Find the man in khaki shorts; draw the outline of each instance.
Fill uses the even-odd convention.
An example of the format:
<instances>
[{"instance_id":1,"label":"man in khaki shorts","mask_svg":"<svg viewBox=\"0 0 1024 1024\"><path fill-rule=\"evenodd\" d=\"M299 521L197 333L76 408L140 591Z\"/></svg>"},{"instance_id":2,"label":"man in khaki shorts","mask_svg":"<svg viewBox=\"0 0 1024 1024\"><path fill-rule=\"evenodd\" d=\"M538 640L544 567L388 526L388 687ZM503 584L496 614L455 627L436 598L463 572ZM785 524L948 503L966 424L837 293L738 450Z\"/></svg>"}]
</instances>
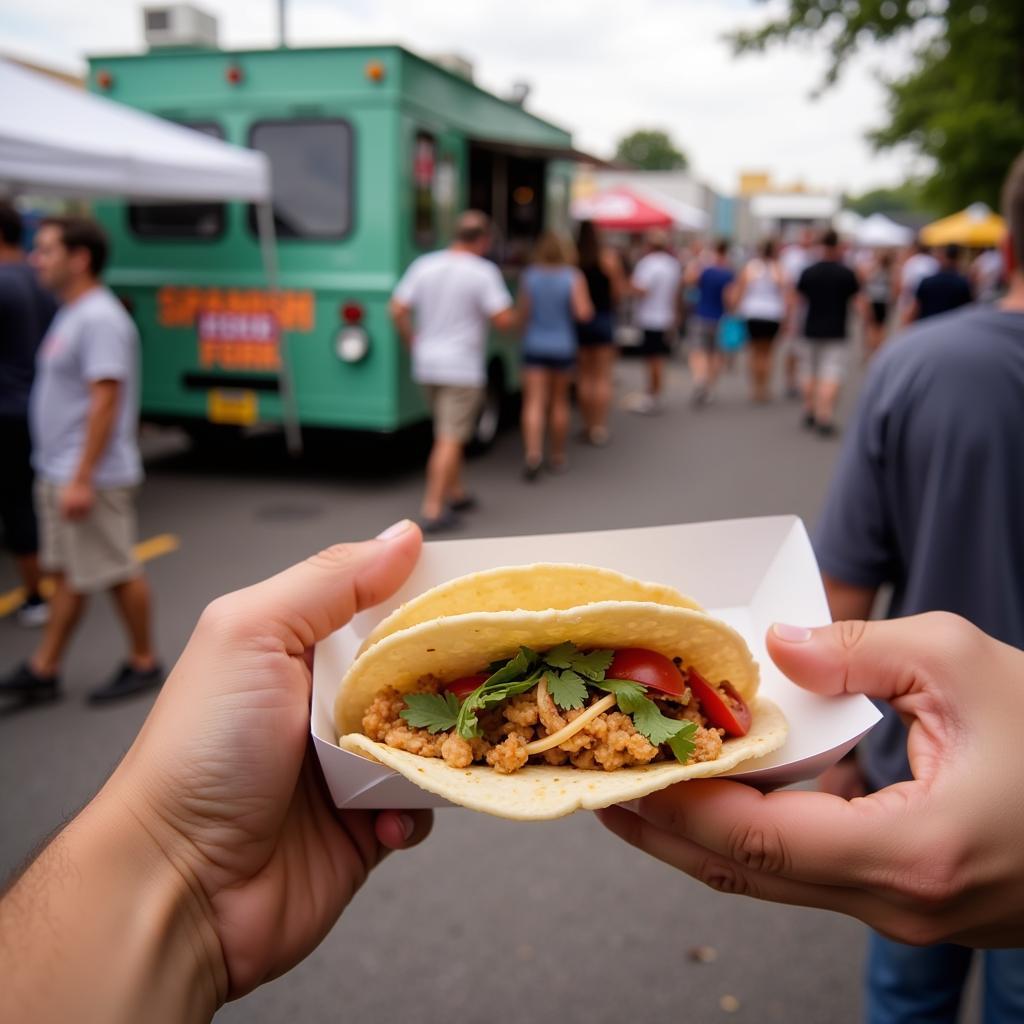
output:
<instances>
[{"instance_id":1,"label":"man in khaki shorts","mask_svg":"<svg viewBox=\"0 0 1024 1024\"><path fill-rule=\"evenodd\" d=\"M511 297L496 265L484 257L491 245L490 221L484 213L470 210L463 213L456 224L455 239L448 248L419 257L410 265L393 293L390 311L403 342L411 346L413 378L423 386L433 414L434 442L427 468L427 479L419 523L426 534L453 528L458 525L458 513L475 507L475 499L465 491L461 477L464 445L472 438L486 386L486 340L489 325L508 331L516 323Z\"/></svg>"},{"instance_id":2,"label":"man in khaki shorts","mask_svg":"<svg viewBox=\"0 0 1024 1024\"><path fill-rule=\"evenodd\" d=\"M124 697L159 685L164 676L150 644L150 590L133 553L136 532L135 494L143 475L137 443L138 395L138 335L129 315L100 279L107 255L107 240L98 225L84 218L55 218L42 223L31 260L42 284L56 295L62 304L40 347L30 403L30 414L42 567L56 578L50 618L40 645L29 660L0 681L0 694L28 701L58 696L61 660L90 594L109 590L129 636L129 658L106 683L88 694L91 703Z\"/></svg>"}]
</instances>

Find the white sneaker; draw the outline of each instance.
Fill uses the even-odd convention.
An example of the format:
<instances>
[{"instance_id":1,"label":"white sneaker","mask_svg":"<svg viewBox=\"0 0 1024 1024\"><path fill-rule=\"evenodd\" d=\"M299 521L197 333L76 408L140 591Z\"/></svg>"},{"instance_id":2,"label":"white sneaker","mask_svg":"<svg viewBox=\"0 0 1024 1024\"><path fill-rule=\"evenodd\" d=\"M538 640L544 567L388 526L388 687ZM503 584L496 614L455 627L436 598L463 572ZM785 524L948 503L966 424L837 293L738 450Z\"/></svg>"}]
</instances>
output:
<instances>
[{"instance_id":1,"label":"white sneaker","mask_svg":"<svg viewBox=\"0 0 1024 1024\"><path fill-rule=\"evenodd\" d=\"M658 399L646 393L639 393L628 396L623 403L624 408L631 412L643 415L650 415L658 413L661 407Z\"/></svg>"},{"instance_id":2,"label":"white sneaker","mask_svg":"<svg viewBox=\"0 0 1024 1024\"><path fill-rule=\"evenodd\" d=\"M19 625L28 628L36 628L46 625L50 617L50 609L48 603L44 601L39 600L35 601L26 601L16 610L16 620Z\"/></svg>"}]
</instances>

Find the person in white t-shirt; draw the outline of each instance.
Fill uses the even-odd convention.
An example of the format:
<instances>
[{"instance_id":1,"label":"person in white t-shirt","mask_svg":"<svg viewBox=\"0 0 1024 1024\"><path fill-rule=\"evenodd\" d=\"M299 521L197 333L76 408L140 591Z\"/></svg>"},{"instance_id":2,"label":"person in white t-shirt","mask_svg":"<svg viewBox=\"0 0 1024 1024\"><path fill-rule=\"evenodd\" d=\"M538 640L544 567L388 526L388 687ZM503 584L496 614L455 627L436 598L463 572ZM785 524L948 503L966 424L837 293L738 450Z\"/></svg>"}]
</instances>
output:
<instances>
[{"instance_id":1,"label":"person in white t-shirt","mask_svg":"<svg viewBox=\"0 0 1024 1024\"><path fill-rule=\"evenodd\" d=\"M648 386L646 394L633 396L627 403L632 412L650 413L658 410L660 401L664 361L670 352L667 335L677 324L679 300L682 272L680 263L668 250L669 239L665 231L652 231L647 238L649 250L637 263L630 282L632 294L637 297L634 309L634 322L644 332L640 351L645 355L648 369Z\"/></svg>"},{"instance_id":2,"label":"person in white t-shirt","mask_svg":"<svg viewBox=\"0 0 1024 1024\"><path fill-rule=\"evenodd\" d=\"M455 239L449 248L419 257L410 265L391 296L390 312L402 340L411 347L413 379L423 387L432 410L435 438L428 464L420 524L425 532L436 532L458 526L458 513L475 508L476 500L464 490L462 479L463 447L472 437L486 387L486 344L489 325L501 330L514 329L515 317L511 296L496 265L483 257L491 245L491 224L484 212L465 211L456 223Z\"/></svg>"}]
</instances>

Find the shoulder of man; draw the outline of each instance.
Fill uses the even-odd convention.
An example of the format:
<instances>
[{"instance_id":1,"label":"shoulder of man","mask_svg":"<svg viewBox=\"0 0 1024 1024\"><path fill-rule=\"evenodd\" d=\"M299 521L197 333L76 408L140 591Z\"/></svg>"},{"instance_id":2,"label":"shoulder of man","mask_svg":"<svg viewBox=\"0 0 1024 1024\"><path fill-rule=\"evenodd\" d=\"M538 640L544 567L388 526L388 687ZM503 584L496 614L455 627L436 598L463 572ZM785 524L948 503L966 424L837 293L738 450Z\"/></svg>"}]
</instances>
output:
<instances>
[{"instance_id":1,"label":"shoulder of man","mask_svg":"<svg viewBox=\"0 0 1024 1024\"><path fill-rule=\"evenodd\" d=\"M71 311L86 329L115 332L126 338L134 339L138 334L135 322L115 294L103 285L92 294L84 298L80 307Z\"/></svg>"}]
</instances>

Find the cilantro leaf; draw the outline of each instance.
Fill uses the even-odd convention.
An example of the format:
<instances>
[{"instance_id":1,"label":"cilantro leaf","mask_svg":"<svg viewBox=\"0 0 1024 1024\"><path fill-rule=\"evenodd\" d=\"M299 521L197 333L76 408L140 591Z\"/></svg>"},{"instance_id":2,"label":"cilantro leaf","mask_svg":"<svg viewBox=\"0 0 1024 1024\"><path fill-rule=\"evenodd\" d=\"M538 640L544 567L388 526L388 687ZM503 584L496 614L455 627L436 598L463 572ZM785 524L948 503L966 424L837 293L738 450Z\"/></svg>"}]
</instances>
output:
<instances>
[{"instance_id":1,"label":"cilantro leaf","mask_svg":"<svg viewBox=\"0 0 1024 1024\"><path fill-rule=\"evenodd\" d=\"M653 702L644 698L633 714L634 725L653 745L659 745L666 742L680 732L686 723L664 716Z\"/></svg>"},{"instance_id":2,"label":"cilantro leaf","mask_svg":"<svg viewBox=\"0 0 1024 1024\"><path fill-rule=\"evenodd\" d=\"M543 655L542 659L545 663L553 668L560 669L569 669L575 656L577 656L577 650L575 644L567 641L554 647Z\"/></svg>"},{"instance_id":3,"label":"cilantro leaf","mask_svg":"<svg viewBox=\"0 0 1024 1024\"><path fill-rule=\"evenodd\" d=\"M458 734L467 740L482 736L476 711L498 703L510 696L528 691L539 678L542 670L534 670L540 657L537 653L524 646L510 659L498 668L474 691L464 700L458 711L456 726Z\"/></svg>"},{"instance_id":4,"label":"cilantro leaf","mask_svg":"<svg viewBox=\"0 0 1024 1024\"><path fill-rule=\"evenodd\" d=\"M687 722L685 728L666 742L679 762L685 764L696 748L692 738L695 734L697 729L696 723Z\"/></svg>"},{"instance_id":5,"label":"cilantro leaf","mask_svg":"<svg viewBox=\"0 0 1024 1024\"><path fill-rule=\"evenodd\" d=\"M616 694L618 704L623 713L629 714L636 710L638 702L645 699L645 689L642 685L631 680L619 679L606 679L598 681L589 681L589 685Z\"/></svg>"},{"instance_id":6,"label":"cilantro leaf","mask_svg":"<svg viewBox=\"0 0 1024 1024\"><path fill-rule=\"evenodd\" d=\"M585 654L579 653L571 658L571 668L576 672L594 682L602 680L614 657L614 652L610 650L595 650Z\"/></svg>"},{"instance_id":7,"label":"cilantro leaf","mask_svg":"<svg viewBox=\"0 0 1024 1024\"><path fill-rule=\"evenodd\" d=\"M539 659L539 654L526 647L520 647L517 654L491 675L482 685L481 689L489 689L523 678L534 668Z\"/></svg>"},{"instance_id":8,"label":"cilantro leaf","mask_svg":"<svg viewBox=\"0 0 1024 1024\"><path fill-rule=\"evenodd\" d=\"M555 703L565 710L582 708L586 702L587 692L586 682L572 668L559 672L551 670L546 672L546 676L548 689Z\"/></svg>"},{"instance_id":9,"label":"cilantro leaf","mask_svg":"<svg viewBox=\"0 0 1024 1024\"><path fill-rule=\"evenodd\" d=\"M442 731L448 731L456 726L460 708L458 698L449 691L443 694L408 694L405 698L406 708L398 714L411 725L420 728L427 728L430 733L435 734Z\"/></svg>"}]
</instances>

